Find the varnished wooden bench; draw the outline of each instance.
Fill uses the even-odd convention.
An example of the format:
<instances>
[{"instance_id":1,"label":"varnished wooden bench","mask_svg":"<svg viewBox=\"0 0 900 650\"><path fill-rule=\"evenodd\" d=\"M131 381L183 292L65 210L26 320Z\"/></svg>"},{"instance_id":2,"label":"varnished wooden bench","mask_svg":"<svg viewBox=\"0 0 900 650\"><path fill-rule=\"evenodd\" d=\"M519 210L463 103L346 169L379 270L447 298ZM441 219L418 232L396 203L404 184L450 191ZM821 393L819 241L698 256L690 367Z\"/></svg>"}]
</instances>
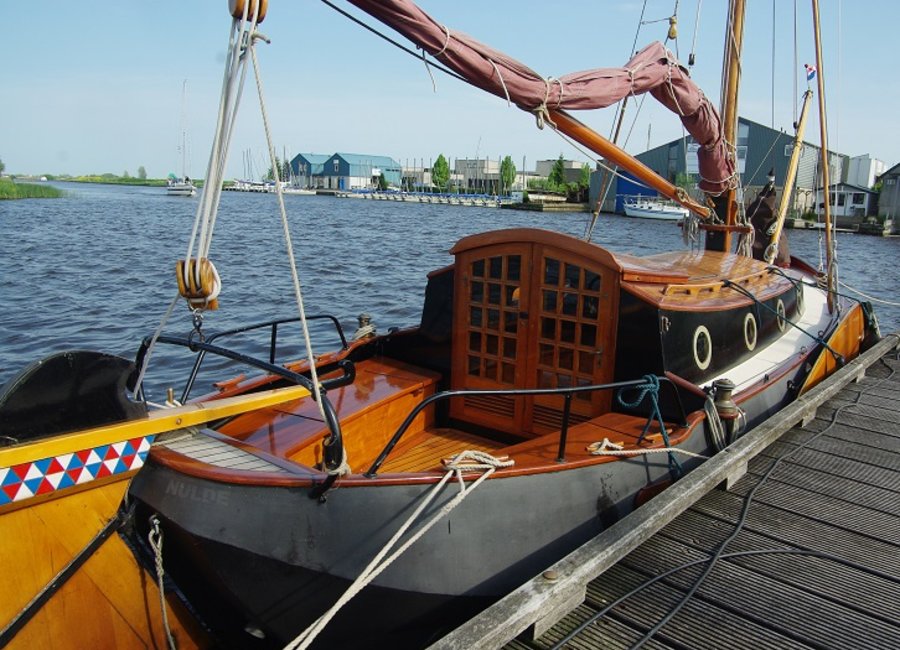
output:
<instances>
[{"instance_id":1,"label":"varnished wooden bench","mask_svg":"<svg viewBox=\"0 0 900 650\"><path fill-rule=\"evenodd\" d=\"M440 378L439 374L393 359L378 357L356 362L356 377L352 384L330 390L326 393L340 420L348 462L354 472L364 471L415 405L433 393ZM220 427L219 431L273 455L311 466L317 465L321 460L321 439L326 427L315 401L308 397L240 416ZM432 414L423 411L412 424L409 434L414 434L432 423Z\"/></svg>"}]
</instances>

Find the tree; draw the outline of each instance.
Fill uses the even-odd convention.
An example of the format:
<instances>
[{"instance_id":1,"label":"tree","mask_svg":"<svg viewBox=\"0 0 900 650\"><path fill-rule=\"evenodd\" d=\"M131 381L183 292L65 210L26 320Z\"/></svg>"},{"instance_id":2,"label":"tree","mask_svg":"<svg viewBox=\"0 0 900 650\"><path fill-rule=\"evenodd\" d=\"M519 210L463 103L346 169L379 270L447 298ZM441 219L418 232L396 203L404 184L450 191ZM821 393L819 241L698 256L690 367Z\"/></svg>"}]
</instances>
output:
<instances>
[{"instance_id":1,"label":"tree","mask_svg":"<svg viewBox=\"0 0 900 650\"><path fill-rule=\"evenodd\" d=\"M551 188L556 189L565 184L565 168L563 155L561 153L552 168L548 178L549 183Z\"/></svg>"},{"instance_id":2,"label":"tree","mask_svg":"<svg viewBox=\"0 0 900 650\"><path fill-rule=\"evenodd\" d=\"M5 165L2 160L1 158L0 161L0 174L2 174L5 170Z\"/></svg>"},{"instance_id":3,"label":"tree","mask_svg":"<svg viewBox=\"0 0 900 650\"><path fill-rule=\"evenodd\" d=\"M508 194L515 180L516 172L516 168L510 156L506 156L502 161L500 166L501 190L501 194Z\"/></svg>"},{"instance_id":4,"label":"tree","mask_svg":"<svg viewBox=\"0 0 900 650\"><path fill-rule=\"evenodd\" d=\"M586 162L582 165L579 183L581 188L588 188L590 185L590 177L591 171L590 167Z\"/></svg>"},{"instance_id":5,"label":"tree","mask_svg":"<svg viewBox=\"0 0 900 650\"><path fill-rule=\"evenodd\" d=\"M450 176L450 171L448 162L442 154L440 153L432 168L432 183L440 190L444 190L448 184Z\"/></svg>"},{"instance_id":6,"label":"tree","mask_svg":"<svg viewBox=\"0 0 900 650\"><path fill-rule=\"evenodd\" d=\"M139 166L137 174L138 174L138 178L141 180L146 180L147 176L144 166Z\"/></svg>"},{"instance_id":7,"label":"tree","mask_svg":"<svg viewBox=\"0 0 900 650\"><path fill-rule=\"evenodd\" d=\"M379 191L384 191L388 189L388 183L384 174L385 173L381 173L378 177L378 183L377 183Z\"/></svg>"},{"instance_id":8,"label":"tree","mask_svg":"<svg viewBox=\"0 0 900 650\"><path fill-rule=\"evenodd\" d=\"M279 180L284 181L288 180L291 176L290 171L290 162L286 160L282 161L276 156L275 160L277 168L279 171ZM274 181L275 176L272 165L267 170L264 180Z\"/></svg>"}]
</instances>

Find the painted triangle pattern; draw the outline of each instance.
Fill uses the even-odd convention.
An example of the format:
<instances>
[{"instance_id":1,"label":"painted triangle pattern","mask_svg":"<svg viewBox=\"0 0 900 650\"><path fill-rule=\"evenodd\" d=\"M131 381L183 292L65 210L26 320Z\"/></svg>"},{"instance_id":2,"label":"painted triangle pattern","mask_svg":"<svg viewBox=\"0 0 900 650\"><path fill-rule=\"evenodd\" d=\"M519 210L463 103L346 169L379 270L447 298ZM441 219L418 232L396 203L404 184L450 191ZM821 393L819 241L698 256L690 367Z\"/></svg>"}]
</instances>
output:
<instances>
[{"instance_id":1,"label":"painted triangle pattern","mask_svg":"<svg viewBox=\"0 0 900 650\"><path fill-rule=\"evenodd\" d=\"M38 496L140 468L144 463L155 435L150 435L118 442L7 467L0 467L0 506Z\"/></svg>"}]
</instances>

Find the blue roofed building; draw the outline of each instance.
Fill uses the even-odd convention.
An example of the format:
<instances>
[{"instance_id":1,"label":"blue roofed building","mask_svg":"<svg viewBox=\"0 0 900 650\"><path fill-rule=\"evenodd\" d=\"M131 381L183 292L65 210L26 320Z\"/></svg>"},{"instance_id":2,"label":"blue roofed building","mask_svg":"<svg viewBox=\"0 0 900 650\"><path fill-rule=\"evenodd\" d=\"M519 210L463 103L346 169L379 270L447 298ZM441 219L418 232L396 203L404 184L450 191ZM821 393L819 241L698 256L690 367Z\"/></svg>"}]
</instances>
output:
<instances>
[{"instance_id":1,"label":"blue roofed building","mask_svg":"<svg viewBox=\"0 0 900 650\"><path fill-rule=\"evenodd\" d=\"M325 163L331 156L327 154L302 153L295 156L290 163L294 184L302 188L308 188L312 189L325 186L320 184Z\"/></svg>"},{"instance_id":2,"label":"blue roofed building","mask_svg":"<svg viewBox=\"0 0 900 650\"><path fill-rule=\"evenodd\" d=\"M389 157L365 154L335 153L324 162L321 179L323 188L339 190L371 189L377 187L379 177L383 174L387 183L388 187L397 188L401 187L402 169L400 164Z\"/></svg>"}]
</instances>

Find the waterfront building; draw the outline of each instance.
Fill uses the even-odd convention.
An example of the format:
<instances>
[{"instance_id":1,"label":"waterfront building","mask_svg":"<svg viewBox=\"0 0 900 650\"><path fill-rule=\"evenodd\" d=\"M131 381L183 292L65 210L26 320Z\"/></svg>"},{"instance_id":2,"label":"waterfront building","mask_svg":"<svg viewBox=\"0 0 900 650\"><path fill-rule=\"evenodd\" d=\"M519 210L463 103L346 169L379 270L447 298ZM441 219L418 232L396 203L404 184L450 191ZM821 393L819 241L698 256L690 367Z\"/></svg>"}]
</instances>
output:
<instances>
[{"instance_id":1,"label":"waterfront building","mask_svg":"<svg viewBox=\"0 0 900 650\"><path fill-rule=\"evenodd\" d=\"M878 216L887 219L891 219L896 225L894 232L900 231L900 162L889 169L880 176L882 186L879 198Z\"/></svg>"},{"instance_id":2,"label":"waterfront building","mask_svg":"<svg viewBox=\"0 0 900 650\"><path fill-rule=\"evenodd\" d=\"M319 184L323 177L324 164L331 156L327 154L302 153L295 156L290 163L295 183L298 187L313 189L325 186Z\"/></svg>"}]
</instances>

